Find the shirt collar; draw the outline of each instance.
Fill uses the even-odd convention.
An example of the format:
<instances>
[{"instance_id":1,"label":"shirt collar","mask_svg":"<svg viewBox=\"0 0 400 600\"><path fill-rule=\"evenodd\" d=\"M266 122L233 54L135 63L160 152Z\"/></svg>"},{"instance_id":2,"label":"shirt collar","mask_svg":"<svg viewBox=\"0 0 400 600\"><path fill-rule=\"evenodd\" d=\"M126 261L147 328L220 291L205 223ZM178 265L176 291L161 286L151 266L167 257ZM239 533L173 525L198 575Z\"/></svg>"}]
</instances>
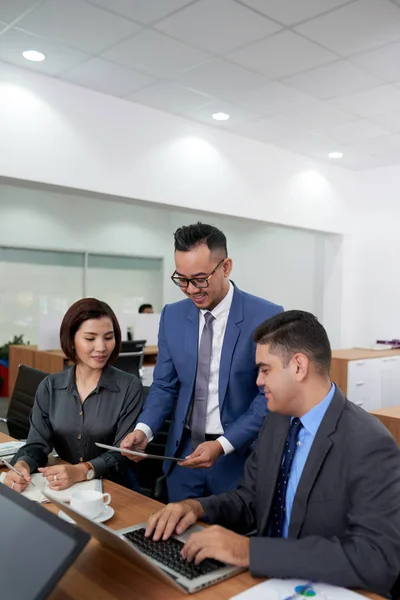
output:
<instances>
[{"instance_id":1,"label":"shirt collar","mask_svg":"<svg viewBox=\"0 0 400 600\"><path fill-rule=\"evenodd\" d=\"M315 437L319 427L332 400L336 390L335 384L332 382L330 390L323 400L301 417L301 422L303 426L312 437Z\"/></svg>"},{"instance_id":2,"label":"shirt collar","mask_svg":"<svg viewBox=\"0 0 400 600\"><path fill-rule=\"evenodd\" d=\"M98 392L100 388L103 388L113 392L118 392L120 389L116 381L115 370L112 366L107 365L102 372L99 382L94 391ZM74 366L61 372L55 377L54 388L59 389L76 389L75 376L76 366Z\"/></svg>"},{"instance_id":3,"label":"shirt collar","mask_svg":"<svg viewBox=\"0 0 400 600\"><path fill-rule=\"evenodd\" d=\"M229 290L227 294L215 308L211 311L205 309L201 309L201 312L204 318L205 312L210 312L214 317L216 319L220 318L226 315L230 311L232 303L234 291L234 287L229 280Z\"/></svg>"}]
</instances>

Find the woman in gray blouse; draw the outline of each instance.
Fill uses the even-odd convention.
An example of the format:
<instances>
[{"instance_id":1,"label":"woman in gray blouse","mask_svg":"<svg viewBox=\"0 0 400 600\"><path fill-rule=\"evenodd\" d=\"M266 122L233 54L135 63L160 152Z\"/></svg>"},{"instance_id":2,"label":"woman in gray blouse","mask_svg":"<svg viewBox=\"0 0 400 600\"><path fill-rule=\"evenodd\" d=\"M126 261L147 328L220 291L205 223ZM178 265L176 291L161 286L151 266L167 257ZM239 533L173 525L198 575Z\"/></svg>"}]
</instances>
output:
<instances>
[{"instance_id":1,"label":"woman in gray blouse","mask_svg":"<svg viewBox=\"0 0 400 600\"><path fill-rule=\"evenodd\" d=\"M50 375L39 385L30 419L30 428L26 445L20 449L12 461L25 478L20 477L13 470L8 472L4 483L17 491L21 491L28 485L31 473L38 470L47 478L51 489L62 490L77 482L99 477L105 477L123 484L128 479L131 487L135 488L134 478L129 469L130 461L117 452L104 451L96 446L95 441L118 447L123 438L133 429L143 403L141 382L136 376L119 370L111 366L118 356L121 343L121 331L115 314L107 304L96 299L86 298L74 303L65 314L60 330L61 346L67 358L74 362L73 366L59 373ZM46 467L48 455L54 447L61 459L69 463Z\"/></svg>"}]
</instances>

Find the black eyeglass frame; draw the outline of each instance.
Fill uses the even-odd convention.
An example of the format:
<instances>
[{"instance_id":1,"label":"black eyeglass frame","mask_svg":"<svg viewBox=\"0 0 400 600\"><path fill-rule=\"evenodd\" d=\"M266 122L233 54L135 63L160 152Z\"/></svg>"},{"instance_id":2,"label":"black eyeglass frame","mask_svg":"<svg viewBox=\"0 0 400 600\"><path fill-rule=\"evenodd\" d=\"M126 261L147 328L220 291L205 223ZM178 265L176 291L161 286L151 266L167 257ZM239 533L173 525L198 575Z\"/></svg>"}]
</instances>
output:
<instances>
[{"instance_id":1,"label":"black eyeglass frame","mask_svg":"<svg viewBox=\"0 0 400 600\"><path fill-rule=\"evenodd\" d=\"M190 279L175 275L176 271L171 275L171 279L173 283L182 289L187 289L190 282L196 289L204 289L209 287L209 280L215 273L219 267L227 258L223 258L217 265L211 273L207 277L203 278L199 277L200 278L192 278ZM180 285L182 280L187 281L186 285ZM199 281L206 284L198 286L196 282L200 282Z\"/></svg>"}]
</instances>

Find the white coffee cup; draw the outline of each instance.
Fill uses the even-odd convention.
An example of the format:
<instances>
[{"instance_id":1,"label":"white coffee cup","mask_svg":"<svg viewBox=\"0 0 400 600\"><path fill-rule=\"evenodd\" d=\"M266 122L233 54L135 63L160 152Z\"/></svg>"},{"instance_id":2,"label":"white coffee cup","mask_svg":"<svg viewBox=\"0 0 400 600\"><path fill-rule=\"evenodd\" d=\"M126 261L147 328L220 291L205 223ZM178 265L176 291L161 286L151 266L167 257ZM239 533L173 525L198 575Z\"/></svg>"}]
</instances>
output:
<instances>
[{"instance_id":1,"label":"white coffee cup","mask_svg":"<svg viewBox=\"0 0 400 600\"><path fill-rule=\"evenodd\" d=\"M81 491L76 491L71 495L70 505L72 509L89 518L94 518L100 515L104 511L105 507L111 503L111 496L107 493L103 494L102 492L93 490L79 490Z\"/></svg>"}]
</instances>

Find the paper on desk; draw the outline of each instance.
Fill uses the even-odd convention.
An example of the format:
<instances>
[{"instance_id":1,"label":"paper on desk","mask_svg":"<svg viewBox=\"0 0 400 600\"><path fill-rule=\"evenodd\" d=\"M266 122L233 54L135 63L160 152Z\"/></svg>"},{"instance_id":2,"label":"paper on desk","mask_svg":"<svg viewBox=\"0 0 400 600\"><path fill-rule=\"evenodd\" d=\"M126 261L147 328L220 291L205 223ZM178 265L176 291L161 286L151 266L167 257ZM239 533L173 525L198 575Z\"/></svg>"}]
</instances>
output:
<instances>
[{"instance_id":1,"label":"paper on desk","mask_svg":"<svg viewBox=\"0 0 400 600\"><path fill-rule=\"evenodd\" d=\"M7 459L8 456L14 456L19 449L26 444L24 443L26 442L16 441L10 441L6 442L0 443L0 459L2 458L3 457ZM0 464L2 462L1 459Z\"/></svg>"},{"instance_id":2,"label":"paper on desk","mask_svg":"<svg viewBox=\"0 0 400 600\"><path fill-rule=\"evenodd\" d=\"M29 499L40 503L49 502L49 500L43 494L44 489L47 495L52 496L56 499L65 502L69 502L71 498L72 493L78 490L91 490L102 491L102 480L98 479L94 479L90 481L85 481L77 483L64 490L52 490L48 487L47 480L41 473L34 473L31 477L32 482L36 485L29 484L26 489L22 493L23 496ZM3 473L0 478L0 482L3 483L6 473Z\"/></svg>"},{"instance_id":3,"label":"paper on desk","mask_svg":"<svg viewBox=\"0 0 400 600\"><path fill-rule=\"evenodd\" d=\"M302 593L302 589L310 582L303 580L288 579L284 580L276 579L270 579L249 589L231 598L230 600L286 600L290 598L292 600L314 600L353 600L365 600L364 596L343 588L320 583L314 583L308 587L306 592Z\"/></svg>"}]
</instances>

